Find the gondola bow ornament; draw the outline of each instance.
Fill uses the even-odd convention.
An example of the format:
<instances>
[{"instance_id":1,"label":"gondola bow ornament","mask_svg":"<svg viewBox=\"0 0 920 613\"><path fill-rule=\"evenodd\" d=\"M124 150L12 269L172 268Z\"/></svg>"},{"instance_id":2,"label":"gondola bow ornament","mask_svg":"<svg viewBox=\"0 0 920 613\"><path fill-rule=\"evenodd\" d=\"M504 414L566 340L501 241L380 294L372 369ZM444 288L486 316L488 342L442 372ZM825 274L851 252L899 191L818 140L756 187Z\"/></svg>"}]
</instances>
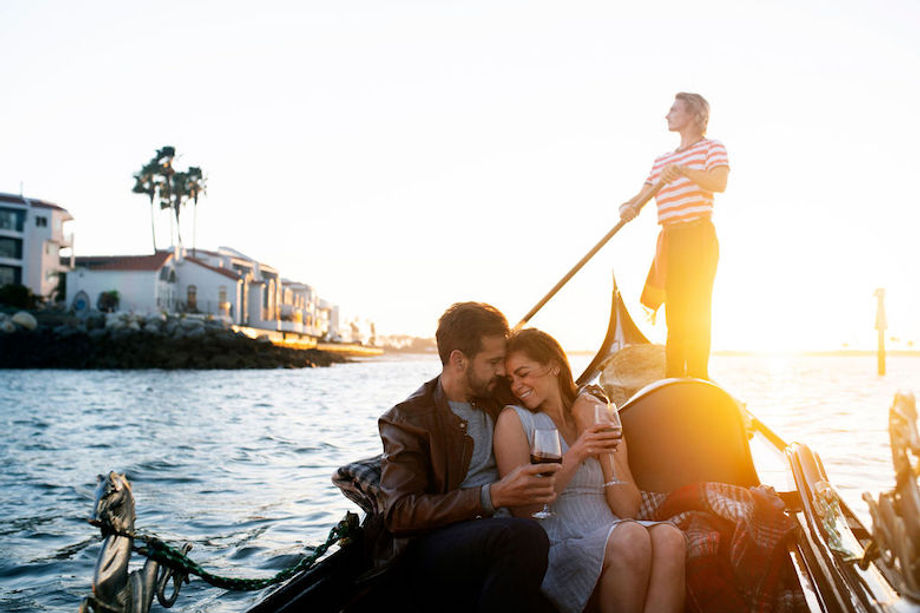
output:
<instances>
[{"instance_id":1,"label":"gondola bow ornament","mask_svg":"<svg viewBox=\"0 0 920 613\"><path fill-rule=\"evenodd\" d=\"M889 411L889 432L893 466L896 481L894 489L879 494L876 500L867 491L862 497L868 504L872 521L872 544L860 564L863 568L874 558L880 557L882 562L879 566L893 586L916 601L920 599L920 489L917 484L920 471L920 433L918 435L916 403L913 393L898 392Z\"/></svg>"}]
</instances>

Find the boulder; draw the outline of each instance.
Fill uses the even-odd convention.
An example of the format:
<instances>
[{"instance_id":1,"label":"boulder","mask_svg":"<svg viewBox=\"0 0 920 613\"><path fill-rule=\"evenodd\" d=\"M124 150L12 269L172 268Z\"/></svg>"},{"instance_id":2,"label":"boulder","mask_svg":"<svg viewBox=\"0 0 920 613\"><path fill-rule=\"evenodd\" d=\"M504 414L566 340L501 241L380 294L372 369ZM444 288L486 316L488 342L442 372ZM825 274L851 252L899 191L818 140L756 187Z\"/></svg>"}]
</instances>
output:
<instances>
[{"instance_id":1,"label":"boulder","mask_svg":"<svg viewBox=\"0 0 920 613\"><path fill-rule=\"evenodd\" d=\"M25 311L19 311L12 316L11 321L16 324L28 330L35 330L38 325L37 319L31 314Z\"/></svg>"},{"instance_id":2,"label":"boulder","mask_svg":"<svg viewBox=\"0 0 920 613\"><path fill-rule=\"evenodd\" d=\"M206 334L206 329L202 326L198 326L190 329L186 332L186 337L191 339L192 338L203 338Z\"/></svg>"},{"instance_id":3,"label":"boulder","mask_svg":"<svg viewBox=\"0 0 920 613\"><path fill-rule=\"evenodd\" d=\"M186 318L181 320L180 319L180 324L184 329L188 330L205 327L203 320L196 318Z\"/></svg>"}]
</instances>

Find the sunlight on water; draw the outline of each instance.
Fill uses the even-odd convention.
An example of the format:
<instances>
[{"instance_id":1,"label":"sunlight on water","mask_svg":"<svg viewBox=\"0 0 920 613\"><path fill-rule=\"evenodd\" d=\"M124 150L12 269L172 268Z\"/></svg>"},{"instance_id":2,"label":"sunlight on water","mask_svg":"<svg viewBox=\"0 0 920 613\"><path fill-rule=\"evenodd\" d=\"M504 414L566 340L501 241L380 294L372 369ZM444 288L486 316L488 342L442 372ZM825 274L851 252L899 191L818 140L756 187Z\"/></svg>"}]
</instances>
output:
<instances>
[{"instance_id":1,"label":"sunlight on water","mask_svg":"<svg viewBox=\"0 0 920 613\"><path fill-rule=\"evenodd\" d=\"M169 542L192 541L194 560L219 574L265 577L294 562L304 546L324 541L330 527L353 507L330 482L330 475L339 465L380 452L375 419L439 371L436 356L413 357L351 363L324 369L253 371L0 371L0 483L4 493L0 509L0 609L6 611L73 611L89 587L100 542L98 532L84 521L91 511L96 474L110 470L128 473L137 499L137 529L157 534ZM786 440L804 441L820 453L831 477L853 508L862 511L861 491L887 489L892 483L887 437L887 409L897 388L920 390L920 358L890 358L888 377L875 376L875 358L713 356L711 375ZM259 599L260 593L225 593L196 580L183 589L177 610L239 611ZM579 373L591 356L572 356L573 370Z\"/></svg>"}]
</instances>

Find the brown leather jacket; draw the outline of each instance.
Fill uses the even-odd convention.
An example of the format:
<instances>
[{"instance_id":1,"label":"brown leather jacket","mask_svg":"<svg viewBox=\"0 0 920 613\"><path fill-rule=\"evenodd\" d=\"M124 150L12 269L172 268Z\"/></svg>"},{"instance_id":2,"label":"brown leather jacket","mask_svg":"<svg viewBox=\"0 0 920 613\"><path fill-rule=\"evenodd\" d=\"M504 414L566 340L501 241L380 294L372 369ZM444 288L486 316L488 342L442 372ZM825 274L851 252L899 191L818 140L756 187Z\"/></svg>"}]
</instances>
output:
<instances>
[{"instance_id":1,"label":"brown leather jacket","mask_svg":"<svg viewBox=\"0 0 920 613\"><path fill-rule=\"evenodd\" d=\"M384 450L380 483L383 496L385 526L392 535L398 537L410 536L454 523L488 515L480 500L480 488L458 488L467 475L473 451L473 440L465 431L465 425L450 409L439 377L426 383L408 398L380 417L378 424ZM487 411L495 421L500 407L495 401L474 402L474 406Z\"/></svg>"}]
</instances>

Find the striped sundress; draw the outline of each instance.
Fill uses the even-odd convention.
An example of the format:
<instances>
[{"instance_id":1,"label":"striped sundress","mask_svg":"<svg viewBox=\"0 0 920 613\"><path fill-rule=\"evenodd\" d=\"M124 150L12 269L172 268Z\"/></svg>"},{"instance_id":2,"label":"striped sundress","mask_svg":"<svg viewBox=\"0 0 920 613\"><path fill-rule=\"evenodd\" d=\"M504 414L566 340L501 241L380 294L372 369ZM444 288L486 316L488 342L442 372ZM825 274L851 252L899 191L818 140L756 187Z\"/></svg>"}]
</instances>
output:
<instances>
[{"instance_id":1,"label":"striped sundress","mask_svg":"<svg viewBox=\"0 0 920 613\"><path fill-rule=\"evenodd\" d=\"M607 540L614 527L623 521L614 515L605 499L601 466L595 458L588 458L579 467L565 489L551 506L554 516L540 521L550 540L548 567L541 589L562 613L575 613L583 610L594 589L601 572ZM533 413L522 407L514 406L529 441L536 428L555 428L552 418L543 413ZM569 449L566 441L560 436L563 453ZM639 521L643 525L649 526L661 522Z\"/></svg>"}]
</instances>

